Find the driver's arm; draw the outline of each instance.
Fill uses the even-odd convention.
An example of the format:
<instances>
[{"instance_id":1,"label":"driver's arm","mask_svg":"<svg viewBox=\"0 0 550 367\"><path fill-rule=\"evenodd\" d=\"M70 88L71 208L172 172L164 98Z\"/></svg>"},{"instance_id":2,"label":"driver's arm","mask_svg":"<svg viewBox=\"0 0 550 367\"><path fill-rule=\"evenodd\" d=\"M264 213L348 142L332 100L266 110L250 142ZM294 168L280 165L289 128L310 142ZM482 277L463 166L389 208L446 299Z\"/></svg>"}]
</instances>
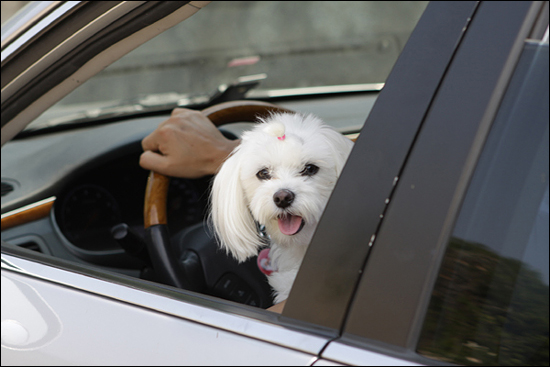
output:
<instances>
[{"instance_id":1,"label":"driver's arm","mask_svg":"<svg viewBox=\"0 0 550 367\"><path fill-rule=\"evenodd\" d=\"M230 140L224 137L211 121L200 112L187 109L177 108L172 111L171 117L162 123L149 135L142 140L143 153L140 158L140 164L142 168L154 171L167 176L189 178L197 178L216 173L223 162L233 149L240 144L240 140Z\"/></svg>"}]
</instances>

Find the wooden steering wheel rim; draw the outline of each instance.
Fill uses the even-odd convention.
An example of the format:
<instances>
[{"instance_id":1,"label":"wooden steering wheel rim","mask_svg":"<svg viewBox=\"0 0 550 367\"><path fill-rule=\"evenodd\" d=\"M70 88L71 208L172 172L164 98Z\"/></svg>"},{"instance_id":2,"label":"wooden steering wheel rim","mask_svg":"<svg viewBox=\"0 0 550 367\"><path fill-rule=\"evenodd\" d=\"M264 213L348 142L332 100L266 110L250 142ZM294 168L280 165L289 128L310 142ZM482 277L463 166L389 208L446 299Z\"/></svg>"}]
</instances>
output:
<instances>
[{"instance_id":1,"label":"wooden steering wheel rim","mask_svg":"<svg viewBox=\"0 0 550 367\"><path fill-rule=\"evenodd\" d=\"M228 123L235 122L254 122L259 117L267 117L270 113L277 112L283 112L292 113L292 111L270 103L258 101L232 101L218 104L200 111L207 117L217 126ZM144 209L144 226L146 229L155 225L167 225L167 217L166 204L170 177L151 171L148 180L145 194Z\"/></svg>"}]
</instances>

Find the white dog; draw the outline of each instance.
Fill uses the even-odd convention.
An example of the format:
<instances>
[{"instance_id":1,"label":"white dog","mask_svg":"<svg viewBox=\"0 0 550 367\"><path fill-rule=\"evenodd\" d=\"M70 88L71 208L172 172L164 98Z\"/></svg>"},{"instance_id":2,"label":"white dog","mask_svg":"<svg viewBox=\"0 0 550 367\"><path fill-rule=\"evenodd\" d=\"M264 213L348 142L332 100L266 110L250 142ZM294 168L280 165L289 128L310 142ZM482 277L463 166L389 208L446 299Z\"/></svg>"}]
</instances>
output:
<instances>
[{"instance_id":1,"label":"white dog","mask_svg":"<svg viewBox=\"0 0 550 367\"><path fill-rule=\"evenodd\" d=\"M269 248L262 251L258 257L259 269L267 274L269 283L275 292L275 304L287 298L309 243L326 204L353 144L350 140L323 123L316 117L289 113L272 115L250 131L244 133L240 144L223 164L213 182L211 220L221 246L241 262L258 254L258 250L267 244ZM267 237L258 230L259 226L264 226Z\"/></svg>"}]
</instances>

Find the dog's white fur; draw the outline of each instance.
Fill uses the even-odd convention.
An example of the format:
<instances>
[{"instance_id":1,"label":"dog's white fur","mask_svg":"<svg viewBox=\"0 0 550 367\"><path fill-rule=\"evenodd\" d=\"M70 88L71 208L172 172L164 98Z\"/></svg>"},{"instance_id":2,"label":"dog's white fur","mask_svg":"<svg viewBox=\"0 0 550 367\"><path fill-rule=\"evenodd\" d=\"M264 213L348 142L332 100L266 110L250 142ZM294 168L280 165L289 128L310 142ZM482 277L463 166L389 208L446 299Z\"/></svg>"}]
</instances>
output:
<instances>
[{"instance_id":1,"label":"dog's white fur","mask_svg":"<svg viewBox=\"0 0 550 367\"><path fill-rule=\"evenodd\" d=\"M241 262L258 254L259 248L265 245L259 234L256 223L264 225L271 242L270 256L278 270L267 277L275 293L275 303L281 302L287 298L309 243L325 206L353 145L351 141L312 115L288 114L272 114L250 131L244 133L240 144L223 164L214 180L211 201L211 221L221 246ZM285 213L301 216L305 223L301 231L293 235L285 235L279 230L278 217ZM290 206L281 210L274 202L274 194L281 189L291 190L296 195ZM301 174L308 163L319 167L318 172L312 176ZM256 173L266 168L270 179L260 179ZM284 133L284 139L276 138Z\"/></svg>"}]
</instances>

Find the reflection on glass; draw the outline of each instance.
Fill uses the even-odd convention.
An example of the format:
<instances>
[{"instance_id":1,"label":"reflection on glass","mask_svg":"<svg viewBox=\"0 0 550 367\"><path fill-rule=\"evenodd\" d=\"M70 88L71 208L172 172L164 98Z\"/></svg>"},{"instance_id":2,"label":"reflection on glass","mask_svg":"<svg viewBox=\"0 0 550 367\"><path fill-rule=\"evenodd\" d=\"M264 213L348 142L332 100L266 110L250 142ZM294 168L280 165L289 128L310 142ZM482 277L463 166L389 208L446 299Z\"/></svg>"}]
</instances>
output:
<instances>
[{"instance_id":1,"label":"reflection on glass","mask_svg":"<svg viewBox=\"0 0 550 367\"><path fill-rule=\"evenodd\" d=\"M549 173L549 99L548 44L527 43L495 120L465 197L436 282L417 349L423 355L448 362L475 365L549 365L549 351Z\"/></svg>"},{"instance_id":2,"label":"reflection on glass","mask_svg":"<svg viewBox=\"0 0 550 367\"><path fill-rule=\"evenodd\" d=\"M548 328L549 293L548 283L543 282L541 273L533 269L527 264L518 260L502 257L484 245L465 241L458 238L451 238L432 298L418 350L422 354L442 359L441 355L450 362L487 365L548 365Z\"/></svg>"}]
</instances>

